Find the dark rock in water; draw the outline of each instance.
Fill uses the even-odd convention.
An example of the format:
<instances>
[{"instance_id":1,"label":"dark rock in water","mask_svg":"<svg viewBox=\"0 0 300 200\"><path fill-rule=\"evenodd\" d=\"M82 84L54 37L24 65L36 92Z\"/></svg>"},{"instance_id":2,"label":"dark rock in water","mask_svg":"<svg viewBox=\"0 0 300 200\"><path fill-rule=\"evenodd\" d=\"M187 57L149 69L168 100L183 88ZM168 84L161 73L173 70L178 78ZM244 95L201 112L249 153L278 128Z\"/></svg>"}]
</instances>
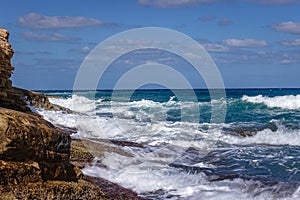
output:
<instances>
[{"instance_id":1,"label":"dark rock in water","mask_svg":"<svg viewBox=\"0 0 300 200\"><path fill-rule=\"evenodd\" d=\"M84 179L94 183L101 188L101 189L104 193L105 198L114 200L118 199L127 200L142 200L146 198L139 197L135 192L134 192L128 189L121 187L118 185L114 183L108 181L104 179L100 178L85 176ZM110 192L113 191L115 192Z\"/></svg>"},{"instance_id":2,"label":"dark rock in water","mask_svg":"<svg viewBox=\"0 0 300 200\"><path fill-rule=\"evenodd\" d=\"M257 132L267 129L269 129L273 132L277 131L278 129L278 128L274 122L269 122L269 123L261 125L260 125L242 126L226 128L223 128L224 133L240 136L244 137L248 137L253 136L257 134Z\"/></svg>"},{"instance_id":3,"label":"dark rock in water","mask_svg":"<svg viewBox=\"0 0 300 200\"><path fill-rule=\"evenodd\" d=\"M117 145L124 147L125 146L133 147L144 148L144 146L142 144L134 142L126 141L110 140L111 143Z\"/></svg>"}]
</instances>

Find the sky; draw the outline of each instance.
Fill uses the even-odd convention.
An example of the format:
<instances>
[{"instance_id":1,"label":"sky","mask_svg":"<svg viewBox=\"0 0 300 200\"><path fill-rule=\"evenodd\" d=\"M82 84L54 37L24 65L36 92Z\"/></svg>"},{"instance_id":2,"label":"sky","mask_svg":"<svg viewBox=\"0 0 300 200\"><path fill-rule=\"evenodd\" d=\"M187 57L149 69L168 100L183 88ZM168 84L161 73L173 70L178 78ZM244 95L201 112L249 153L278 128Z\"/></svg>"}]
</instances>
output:
<instances>
[{"instance_id":1,"label":"sky","mask_svg":"<svg viewBox=\"0 0 300 200\"><path fill-rule=\"evenodd\" d=\"M189 36L203 46L218 67L226 88L282 88L289 87L296 88L300 87L300 0L294 0L138 0L76 0L72 1L62 0L9 0L1 3L0 26L10 31L10 42L15 52L12 63L15 68L12 79L15 86L27 89L38 90L72 89L77 72L83 61L97 45L112 36L126 30L145 27L159 27L174 30ZM180 68L188 74L193 72L183 61L179 61L167 53L158 53L154 51L144 52L139 51L126 56L118 61L108 74L106 79L106 88L112 87L115 79L127 63L136 64L144 60L150 55L151 59L170 59L166 64ZM195 83L193 87L205 87L205 85Z\"/></svg>"}]
</instances>

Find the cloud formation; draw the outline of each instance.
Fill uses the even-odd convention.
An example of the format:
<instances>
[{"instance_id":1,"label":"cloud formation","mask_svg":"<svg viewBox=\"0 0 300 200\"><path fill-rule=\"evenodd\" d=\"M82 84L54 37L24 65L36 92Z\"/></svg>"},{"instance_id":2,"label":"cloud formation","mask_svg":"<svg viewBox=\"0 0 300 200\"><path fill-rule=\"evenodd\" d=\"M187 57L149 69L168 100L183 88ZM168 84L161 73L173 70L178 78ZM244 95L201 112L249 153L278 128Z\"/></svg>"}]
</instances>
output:
<instances>
[{"instance_id":1,"label":"cloud formation","mask_svg":"<svg viewBox=\"0 0 300 200\"><path fill-rule=\"evenodd\" d=\"M281 43L282 45L289 46L300 46L300 39L296 39L294 40L282 40Z\"/></svg>"},{"instance_id":2,"label":"cloud formation","mask_svg":"<svg viewBox=\"0 0 300 200\"><path fill-rule=\"evenodd\" d=\"M18 22L19 25L23 27L34 29L53 29L70 28L91 27L103 26L107 24L97 19L88 18L80 16L73 17L69 16L48 16L37 13L30 13L23 16L19 17Z\"/></svg>"},{"instance_id":3,"label":"cloud formation","mask_svg":"<svg viewBox=\"0 0 300 200\"><path fill-rule=\"evenodd\" d=\"M206 51L213 52L228 52L229 50L229 48L225 46L216 44L211 44L212 43L208 44L202 44L202 45L205 49Z\"/></svg>"},{"instance_id":4,"label":"cloud formation","mask_svg":"<svg viewBox=\"0 0 300 200\"><path fill-rule=\"evenodd\" d=\"M258 48L267 46L267 42L264 40L247 39L242 40L236 39L226 39L222 41L225 45L233 47L245 47Z\"/></svg>"},{"instance_id":5,"label":"cloud formation","mask_svg":"<svg viewBox=\"0 0 300 200\"><path fill-rule=\"evenodd\" d=\"M162 8L168 8L181 7L194 5L201 4L206 4L218 2L232 2L232 0L138 0L138 3L141 5L146 6L150 6ZM286 4L295 3L298 1L296 0L243 0L249 2L261 4L271 4L269 5L276 4Z\"/></svg>"},{"instance_id":6,"label":"cloud formation","mask_svg":"<svg viewBox=\"0 0 300 200\"><path fill-rule=\"evenodd\" d=\"M22 32L22 37L26 38L24 39L29 39L39 41L59 42L75 42L79 40L78 38L65 36L60 34L39 34L31 32L24 32L23 34Z\"/></svg>"},{"instance_id":7,"label":"cloud formation","mask_svg":"<svg viewBox=\"0 0 300 200\"><path fill-rule=\"evenodd\" d=\"M231 25L233 22L231 20L224 18L225 19L220 19L217 24L220 26L224 26Z\"/></svg>"},{"instance_id":8,"label":"cloud formation","mask_svg":"<svg viewBox=\"0 0 300 200\"><path fill-rule=\"evenodd\" d=\"M216 2L221 1L223 0L138 0L139 4L145 6L150 6L163 8L178 7L188 6L198 4L204 4Z\"/></svg>"},{"instance_id":9,"label":"cloud formation","mask_svg":"<svg viewBox=\"0 0 300 200\"><path fill-rule=\"evenodd\" d=\"M218 21L215 23L219 26L224 26L231 25L233 23L230 19L224 18L219 18L219 19L215 16L209 15L204 16L198 17L198 20L202 22L210 22L216 20Z\"/></svg>"},{"instance_id":10,"label":"cloud formation","mask_svg":"<svg viewBox=\"0 0 300 200\"><path fill-rule=\"evenodd\" d=\"M69 51L72 51L86 54L90 52L92 50L87 46L80 48L74 48Z\"/></svg>"},{"instance_id":11,"label":"cloud formation","mask_svg":"<svg viewBox=\"0 0 300 200\"><path fill-rule=\"evenodd\" d=\"M278 32L283 32L293 34L300 34L300 22L294 22L288 21L290 22L284 22L273 25L272 28Z\"/></svg>"}]
</instances>

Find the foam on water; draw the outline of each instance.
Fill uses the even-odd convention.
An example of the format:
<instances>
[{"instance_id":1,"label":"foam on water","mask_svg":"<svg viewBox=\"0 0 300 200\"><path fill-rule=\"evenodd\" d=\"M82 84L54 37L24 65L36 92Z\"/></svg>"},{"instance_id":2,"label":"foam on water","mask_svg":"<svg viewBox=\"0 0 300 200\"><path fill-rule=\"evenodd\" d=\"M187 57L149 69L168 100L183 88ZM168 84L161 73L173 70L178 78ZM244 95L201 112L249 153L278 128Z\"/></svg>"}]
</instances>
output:
<instances>
[{"instance_id":1,"label":"foam on water","mask_svg":"<svg viewBox=\"0 0 300 200\"><path fill-rule=\"evenodd\" d=\"M59 105L74 111L81 112L87 112L94 111L95 109L95 101L89 99L83 96L73 95L71 96L73 97L65 99L61 98L49 98L49 101L54 104ZM101 102L101 98L99 101Z\"/></svg>"},{"instance_id":2,"label":"foam on water","mask_svg":"<svg viewBox=\"0 0 300 200\"><path fill-rule=\"evenodd\" d=\"M83 173L87 175L101 177L108 179L125 187L128 187L140 194L143 194L148 197L151 196L155 199L169 199L173 200L178 199L202 200L216 199L220 199L220 197L225 200L240 199L251 200L274 199L277 194L273 191L280 190L281 186L277 185L270 187L263 186L260 182L254 181L246 181L238 178L231 180L226 180L215 182L208 181L208 177L202 173L188 173L179 169L166 166L163 162L153 162L154 159L148 158L148 162L141 160L137 157L126 157L110 153L103 159L103 163L109 167L105 168L101 168L96 166L87 166L83 169ZM297 191L291 196L284 199L296 199L299 195L299 191Z\"/></svg>"},{"instance_id":3,"label":"foam on water","mask_svg":"<svg viewBox=\"0 0 300 200\"><path fill-rule=\"evenodd\" d=\"M239 144L243 145L252 144L258 144L279 145L285 145L300 146L300 131L298 130L288 130L284 128L281 128L274 132L269 129L265 129L261 131L258 131L254 136L246 137L241 137L229 135L223 135L225 134L220 135L219 139L230 144Z\"/></svg>"},{"instance_id":4,"label":"foam on water","mask_svg":"<svg viewBox=\"0 0 300 200\"><path fill-rule=\"evenodd\" d=\"M134 156L128 157L107 151L101 161L108 168L103 168L96 166L87 166L82 170L85 174L104 178L128 188L132 189L140 194L158 199L189 199L193 200L208 199L248 199L275 199L275 191L280 190L281 185L267 186L263 185L259 181L236 179L211 182L204 173L191 173L168 165L177 159L178 155L189 147L193 147L204 154L216 148L216 142L223 142L229 144L247 145L258 144L300 146L300 134L298 129L293 130L285 128L282 124L275 124L279 128L274 132L267 128L259 131L252 137L243 137L222 132L222 127L226 126L230 127L232 124L199 123L192 120L166 121L168 112L178 109L188 114L193 118L195 108L201 106L209 106L211 102L177 102L172 96L169 101L160 103L155 101L143 99L138 101L122 102L103 101L100 99L92 100L82 96L74 95L70 98L65 99L57 98L50 98L51 102L78 112L69 114L58 111L52 111L36 110L48 120L56 124L78 129L76 136L90 138L110 138L142 143L147 146L145 152L127 147L120 147ZM295 109L300 108L300 95L294 96L266 97L262 96L251 97L243 96L242 101L253 103L262 103L272 108ZM300 199L300 188L284 199ZM193 165L192 167L209 168L215 167L201 162ZM164 151L159 151L159 147L170 144Z\"/></svg>"},{"instance_id":5,"label":"foam on water","mask_svg":"<svg viewBox=\"0 0 300 200\"><path fill-rule=\"evenodd\" d=\"M89 114L94 105L105 104L100 100L95 101L79 96L73 95L73 97L68 99L50 98L51 102L74 110L72 100L82 103L82 107L77 106L76 109L83 111L89 115L79 114L67 114L57 111L47 111L41 110L39 111L45 118L53 123L79 129L81 136L86 137L106 137L139 142L147 142L153 145L157 145L161 143L170 142L184 145L186 141L193 139L197 136L209 140L220 140L232 144L259 144L282 145L300 145L300 135L299 130L289 130L280 124L278 130L273 132L269 129L265 129L250 137L240 137L224 134L220 131L223 125L213 124L207 124L210 128L209 132L201 130L198 123L190 122L181 122L169 123L165 121L165 115L166 111L165 104L169 104L172 100L165 103L156 102L149 100L145 100L130 102L119 102L115 103L113 108L111 107L100 108L102 112L113 112L114 118L105 118ZM184 105L194 106L190 101ZM146 113L143 109L148 109ZM138 108L133 111L132 108ZM247 98L244 95L243 99Z\"/></svg>"},{"instance_id":6,"label":"foam on water","mask_svg":"<svg viewBox=\"0 0 300 200\"><path fill-rule=\"evenodd\" d=\"M294 110L300 108L300 95L291 95L281 96L269 97L260 95L251 97L246 95L245 94L242 98L243 101L246 101L252 103L261 103L266 105L271 108L278 108Z\"/></svg>"}]
</instances>

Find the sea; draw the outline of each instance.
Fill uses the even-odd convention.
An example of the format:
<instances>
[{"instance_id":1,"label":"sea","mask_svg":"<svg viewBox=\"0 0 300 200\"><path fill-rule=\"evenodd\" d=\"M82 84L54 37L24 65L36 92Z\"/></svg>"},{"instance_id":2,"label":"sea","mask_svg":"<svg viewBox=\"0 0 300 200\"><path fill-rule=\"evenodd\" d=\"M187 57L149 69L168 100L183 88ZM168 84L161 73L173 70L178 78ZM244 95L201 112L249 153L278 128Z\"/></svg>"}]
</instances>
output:
<instances>
[{"instance_id":1,"label":"sea","mask_svg":"<svg viewBox=\"0 0 300 200\"><path fill-rule=\"evenodd\" d=\"M101 177L137 192L140 196L150 199L180 199L201 200L220 199L224 200L245 199L300 199L300 89L227 89L223 91L202 89L194 90L142 89L133 91L129 90L74 91L40 91L50 96L50 102L70 109L76 112L35 110L47 120L58 126L73 130L71 137L93 141L99 144L104 141L113 148L126 153L120 153L116 150L112 151L108 148L103 148L103 156L95 158L93 164L87 165L82 169L84 174L97 177ZM123 141L122 145L108 141ZM219 95L210 96L223 92L225 95Z\"/></svg>"}]
</instances>

